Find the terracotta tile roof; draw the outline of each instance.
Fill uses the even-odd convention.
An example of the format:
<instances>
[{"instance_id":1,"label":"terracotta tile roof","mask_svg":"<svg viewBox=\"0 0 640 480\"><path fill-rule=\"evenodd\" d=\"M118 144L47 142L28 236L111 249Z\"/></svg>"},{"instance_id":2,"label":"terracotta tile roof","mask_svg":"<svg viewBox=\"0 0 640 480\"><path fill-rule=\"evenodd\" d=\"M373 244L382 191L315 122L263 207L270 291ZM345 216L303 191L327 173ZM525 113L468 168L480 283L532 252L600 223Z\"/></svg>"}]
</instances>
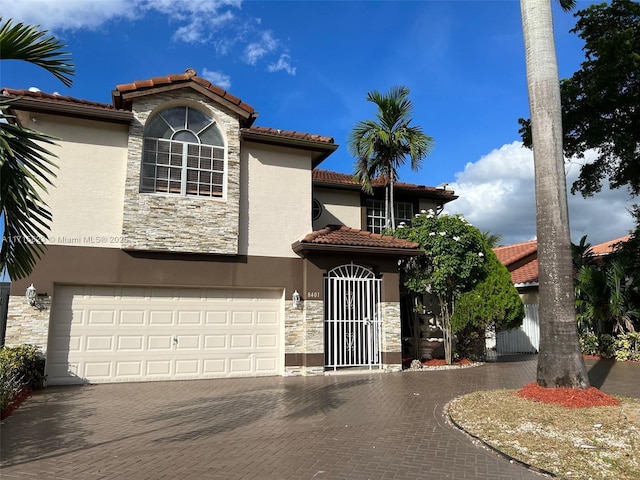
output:
<instances>
[{"instance_id":1,"label":"terracotta tile roof","mask_svg":"<svg viewBox=\"0 0 640 480\"><path fill-rule=\"evenodd\" d=\"M85 106L99 108L109 110L116 110L114 106L108 104L78 99L73 97L56 94L51 94L38 91L33 91L22 89L18 89L2 88L2 96L7 97L21 97L34 99L49 102L54 102L58 104L64 104Z\"/></svg>"},{"instance_id":2,"label":"terracotta tile roof","mask_svg":"<svg viewBox=\"0 0 640 480\"><path fill-rule=\"evenodd\" d=\"M264 135L268 135L276 137L282 137L300 140L303 140L321 143L334 144L334 139L331 137L289 130L283 130L265 127L251 126L252 127L240 129L244 133L254 133Z\"/></svg>"},{"instance_id":3,"label":"terracotta tile roof","mask_svg":"<svg viewBox=\"0 0 640 480\"><path fill-rule=\"evenodd\" d=\"M625 242L629 240L631 236L627 235L622 237L592 246L591 249L594 255L605 255L613 252L614 248L617 244Z\"/></svg>"},{"instance_id":4,"label":"terracotta tile roof","mask_svg":"<svg viewBox=\"0 0 640 480\"><path fill-rule=\"evenodd\" d=\"M253 107L243 102L237 97L211 83L210 81L198 76L195 70L188 68L185 73L179 74L171 74L144 80L139 80L129 83L121 84L117 85L114 93L124 94L172 85L191 82L195 82L209 91L243 110L248 114L252 115L256 112ZM114 104L119 101L116 95L114 95Z\"/></svg>"},{"instance_id":5,"label":"terracotta tile roof","mask_svg":"<svg viewBox=\"0 0 640 480\"><path fill-rule=\"evenodd\" d=\"M336 185L341 185L359 187L359 183L353 179L353 175L317 169L313 169L313 181L319 183L324 183ZM435 194L449 196L454 196L454 191L445 189L402 182L395 182L394 188L406 191L427 193L432 195ZM372 181L373 187L383 187L385 184L383 179L379 177Z\"/></svg>"},{"instance_id":6,"label":"terracotta tile roof","mask_svg":"<svg viewBox=\"0 0 640 480\"><path fill-rule=\"evenodd\" d=\"M301 243L307 243L348 246L361 247L369 247L403 249L410 249L414 250L419 248L419 244L405 240L373 233L366 231L352 228L342 225L330 225L322 229L313 232L305 236Z\"/></svg>"},{"instance_id":7,"label":"terracotta tile roof","mask_svg":"<svg viewBox=\"0 0 640 480\"><path fill-rule=\"evenodd\" d=\"M514 263L524 258L537 252L537 240L532 240L530 241L524 242L511 245L494 248L493 250L498 258L504 265L508 267Z\"/></svg>"},{"instance_id":8,"label":"terracotta tile roof","mask_svg":"<svg viewBox=\"0 0 640 480\"><path fill-rule=\"evenodd\" d=\"M493 250L499 260L506 266L510 273L512 281L515 285L522 284L537 284L538 278L537 240L530 241L494 248Z\"/></svg>"},{"instance_id":9,"label":"terracotta tile roof","mask_svg":"<svg viewBox=\"0 0 640 480\"><path fill-rule=\"evenodd\" d=\"M517 284L515 285L521 284L538 283L538 259L536 258L518 268L517 268L510 272L511 274L512 283Z\"/></svg>"}]
</instances>

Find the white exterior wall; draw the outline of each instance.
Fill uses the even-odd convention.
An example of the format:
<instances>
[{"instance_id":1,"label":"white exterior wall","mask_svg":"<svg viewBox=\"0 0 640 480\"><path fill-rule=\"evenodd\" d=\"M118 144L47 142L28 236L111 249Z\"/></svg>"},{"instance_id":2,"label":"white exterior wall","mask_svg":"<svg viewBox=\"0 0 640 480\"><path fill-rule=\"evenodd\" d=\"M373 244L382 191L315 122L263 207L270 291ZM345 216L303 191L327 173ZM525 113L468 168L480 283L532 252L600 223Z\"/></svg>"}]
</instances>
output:
<instances>
[{"instance_id":1,"label":"white exterior wall","mask_svg":"<svg viewBox=\"0 0 640 480\"><path fill-rule=\"evenodd\" d=\"M431 209L435 210L436 211L438 206L435 202L430 200L420 199L419 202L419 208L418 212L413 212L415 213L419 213L423 210L427 211Z\"/></svg>"},{"instance_id":2,"label":"white exterior wall","mask_svg":"<svg viewBox=\"0 0 640 480\"><path fill-rule=\"evenodd\" d=\"M23 113L20 117L26 126L59 138L56 142L59 146L44 146L59 157L53 159L58 168L54 169L56 176L43 197L53 215L48 243L53 244L119 248L122 230L127 151L127 140L128 126L111 123L34 113Z\"/></svg>"},{"instance_id":3,"label":"white exterior wall","mask_svg":"<svg viewBox=\"0 0 640 480\"><path fill-rule=\"evenodd\" d=\"M244 172L241 179L240 224L240 253L252 256L287 257L298 258L290 246L312 231L311 218L312 191L311 174L311 156L291 149L278 148L246 142L242 146L242 168ZM244 211L248 218L244 219Z\"/></svg>"},{"instance_id":4,"label":"white exterior wall","mask_svg":"<svg viewBox=\"0 0 640 480\"><path fill-rule=\"evenodd\" d=\"M319 219L313 222L313 229L317 230L331 224L338 225L345 225L354 228L365 229L366 225L362 226L362 212L360 194L360 190L355 190L351 191L316 187L313 192L313 197L319 201L322 206L322 213Z\"/></svg>"}]
</instances>

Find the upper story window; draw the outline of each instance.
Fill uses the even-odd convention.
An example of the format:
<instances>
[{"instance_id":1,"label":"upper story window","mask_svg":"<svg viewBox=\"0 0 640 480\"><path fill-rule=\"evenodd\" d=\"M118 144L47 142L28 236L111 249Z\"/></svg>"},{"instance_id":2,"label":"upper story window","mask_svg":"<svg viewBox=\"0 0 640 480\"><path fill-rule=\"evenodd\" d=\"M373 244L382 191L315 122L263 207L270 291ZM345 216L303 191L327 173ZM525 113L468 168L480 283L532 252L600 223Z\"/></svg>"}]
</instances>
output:
<instances>
[{"instance_id":1,"label":"upper story window","mask_svg":"<svg viewBox=\"0 0 640 480\"><path fill-rule=\"evenodd\" d=\"M141 192L170 193L184 195L194 195L223 198L226 194L226 151L222 135L214 120L200 111L187 106L179 106L166 109L153 116L147 123L144 131L141 178Z\"/></svg>"},{"instance_id":2,"label":"upper story window","mask_svg":"<svg viewBox=\"0 0 640 480\"><path fill-rule=\"evenodd\" d=\"M320 202L315 198L313 198L312 201L312 221L318 220L320 217L322 213L322 206Z\"/></svg>"},{"instance_id":3,"label":"upper story window","mask_svg":"<svg viewBox=\"0 0 640 480\"><path fill-rule=\"evenodd\" d=\"M369 199L367 202L367 230L373 233L382 233L385 227L386 222L385 207L385 200L379 200ZM394 202L394 216L396 225L400 224L400 222L405 222L406 225L410 226L413 216L413 204L404 202Z\"/></svg>"}]
</instances>

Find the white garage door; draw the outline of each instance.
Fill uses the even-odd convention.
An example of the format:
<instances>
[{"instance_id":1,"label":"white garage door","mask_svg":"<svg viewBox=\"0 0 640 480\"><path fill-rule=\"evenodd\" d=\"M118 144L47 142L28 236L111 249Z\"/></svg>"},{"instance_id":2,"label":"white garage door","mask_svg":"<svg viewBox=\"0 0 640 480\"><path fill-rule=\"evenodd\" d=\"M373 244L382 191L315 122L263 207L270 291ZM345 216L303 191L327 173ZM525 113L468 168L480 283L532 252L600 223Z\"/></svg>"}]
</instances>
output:
<instances>
[{"instance_id":1,"label":"white garage door","mask_svg":"<svg viewBox=\"0 0 640 480\"><path fill-rule=\"evenodd\" d=\"M47 384L96 383L271 375L281 375L283 362L281 320L282 290L248 290L112 287L59 286L55 289L50 323L47 362Z\"/></svg>"}]
</instances>

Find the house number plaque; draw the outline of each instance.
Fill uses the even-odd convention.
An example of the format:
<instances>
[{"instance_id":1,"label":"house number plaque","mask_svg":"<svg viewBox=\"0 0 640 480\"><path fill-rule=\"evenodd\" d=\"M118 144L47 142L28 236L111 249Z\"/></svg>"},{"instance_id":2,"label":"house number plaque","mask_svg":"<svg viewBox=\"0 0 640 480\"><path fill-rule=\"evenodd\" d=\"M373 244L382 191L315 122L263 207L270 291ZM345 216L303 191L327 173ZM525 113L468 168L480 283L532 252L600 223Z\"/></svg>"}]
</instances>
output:
<instances>
[{"instance_id":1,"label":"house number plaque","mask_svg":"<svg viewBox=\"0 0 640 480\"><path fill-rule=\"evenodd\" d=\"M320 292L316 291L308 291L307 294L307 299L315 299L320 298Z\"/></svg>"}]
</instances>

